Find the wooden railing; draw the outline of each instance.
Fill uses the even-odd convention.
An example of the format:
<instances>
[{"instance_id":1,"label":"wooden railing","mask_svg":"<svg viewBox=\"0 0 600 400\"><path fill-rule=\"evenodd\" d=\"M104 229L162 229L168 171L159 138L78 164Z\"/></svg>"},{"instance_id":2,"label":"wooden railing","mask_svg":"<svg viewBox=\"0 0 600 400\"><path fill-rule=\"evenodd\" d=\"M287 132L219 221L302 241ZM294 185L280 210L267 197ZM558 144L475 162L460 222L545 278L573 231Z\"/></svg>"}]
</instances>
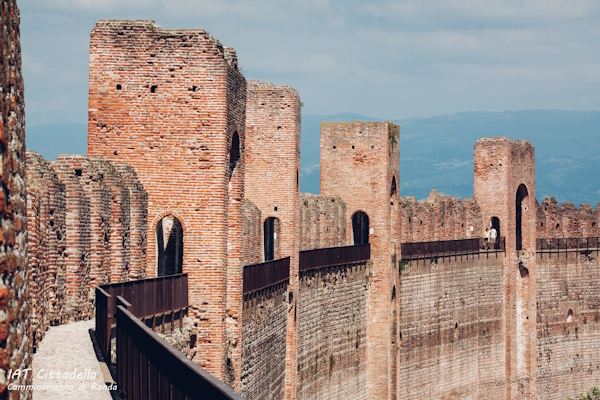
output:
<instances>
[{"instance_id":1,"label":"wooden railing","mask_svg":"<svg viewBox=\"0 0 600 400\"><path fill-rule=\"evenodd\" d=\"M266 262L263 263L244 266L243 273L243 294L245 295L289 280L290 261L290 257L280 259Z\"/></svg>"},{"instance_id":2,"label":"wooden railing","mask_svg":"<svg viewBox=\"0 0 600 400\"><path fill-rule=\"evenodd\" d=\"M483 238L464 239L456 240L422 242L404 243L401 244L401 256L402 260L409 260L436 257L457 256L462 255L475 254L484 251L490 251L501 252L505 251L505 237L499 237L496 244L489 244L489 248L484 242Z\"/></svg>"},{"instance_id":3,"label":"wooden railing","mask_svg":"<svg viewBox=\"0 0 600 400\"><path fill-rule=\"evenodd\" d=\"M188 305L188 278L186 273L161 277L102 285L96 288L96 334L102 351L105 356L110 356L111 331L116 321L116 306L117 296L121 296L125 300L131 304L130 312L139 318L159 315L179 313L186 312Z\"/></svg>"},{"instance_id":4,"label":"wooden railing","mask_svg":"<svg viewBox=\"0 0 600 400\"><path fill-rule=\"evenodd\" d=\"M299 270L302 271L329 266L347 264L370 260L370 244L365 245L349 246L325 248L303 251L300 252L299 259Z\"/></svg>"},{"instance_id":5,"label":"wooden railing","mask_svg":"<svg viewBox=\"0 0 600 400\"><path fill-rule=\"evenodd\" d=\"M125 399L130 400L195 399L224 399L243 400L243 398L227 385L220 381L190 360L182 353L171 346L139 320L132 312L128 311L128 304L123 300L116 310L117 328L117 384Z\"/></svg>"}]
</instances>

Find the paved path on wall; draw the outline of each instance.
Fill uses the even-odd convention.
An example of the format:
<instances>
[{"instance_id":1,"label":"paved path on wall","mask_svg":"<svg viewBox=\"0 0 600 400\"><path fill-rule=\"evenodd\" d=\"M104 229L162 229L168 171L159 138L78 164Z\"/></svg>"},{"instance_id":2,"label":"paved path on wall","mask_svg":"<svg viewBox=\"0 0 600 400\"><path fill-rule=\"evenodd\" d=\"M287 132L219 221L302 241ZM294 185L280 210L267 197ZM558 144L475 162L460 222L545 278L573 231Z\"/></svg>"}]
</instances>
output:
<instances>
[{"instance_id":1,"label":"paved path on wall","mask_svg":"<svg viewBox=\"0 0 600 400\"><path fill-rule=\"evenodd\" d=\"M37 351L33 356L33 385L55 386L44 390L34 390L33 400L74 399L107 400L112 399L109 389L105 390L106 386L105 382L112 382L105 364L99 362L95 354L89 331L94 325L94 320L88 320L49 328L39 346ZM51 373L60 374L60 377L51 376ZM63 384L63 388L58 387Z\"/></svg>"}]
</instances>

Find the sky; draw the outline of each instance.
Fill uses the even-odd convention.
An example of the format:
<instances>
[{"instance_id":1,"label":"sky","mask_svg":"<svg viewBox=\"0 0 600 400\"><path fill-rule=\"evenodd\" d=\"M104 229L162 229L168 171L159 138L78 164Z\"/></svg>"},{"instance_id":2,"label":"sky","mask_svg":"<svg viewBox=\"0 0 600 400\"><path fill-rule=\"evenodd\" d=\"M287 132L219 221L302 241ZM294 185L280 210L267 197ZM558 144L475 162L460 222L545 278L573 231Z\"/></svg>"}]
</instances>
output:
<instances>
[{"instance_id":1,"label":"sky","mask_svg":"<svg viewBox=\"0 0 600 400\"><path fill-rule=\"evenodd\" d=\"M596 0L440 0L378 1L276 0L229 1L176 0L21 0L21 39L25 85L26 123L30 126L59 121L87 122L89 33L99 19L151 19L166 29L203 28L225 45L236 49L240 66L246 78L267 81L296 88L304 104L303 113L325 115L350 112L387 120L448 114L464 111L500 111L533 109L598 110L600 101L600 2Z\"/></svg>"}]
</instances>

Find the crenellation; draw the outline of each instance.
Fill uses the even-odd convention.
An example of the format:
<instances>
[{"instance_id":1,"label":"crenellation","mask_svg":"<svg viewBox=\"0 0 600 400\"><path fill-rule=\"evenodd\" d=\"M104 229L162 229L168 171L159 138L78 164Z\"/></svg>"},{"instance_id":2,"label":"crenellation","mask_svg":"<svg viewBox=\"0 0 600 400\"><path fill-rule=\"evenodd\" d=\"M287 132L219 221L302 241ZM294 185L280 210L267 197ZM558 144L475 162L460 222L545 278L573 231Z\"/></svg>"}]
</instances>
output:
<instances>
[{"instance_id":1,"label":"crenellation","mask_svg":"<svg viewBox=\"0 0 600 400\"><path fill-rule=\"evenodd\" d=\"M600 207L535 199L535 153L532 143L500 137L479 139L474 148L474 198L458 199L432 191L425 200L399 196L400 126L387 122L321 123L321 195L299 194L301 100L295 88L246 80L238 67L237 53L202 30L166 30L150 20L100 20L90 34L88 156L61 155L52 164L33 151L25 152L23 85L20 67L19 15L15 0L4 0L0 15L5 62L0 65L0 86L13 88L2 97L0 148L2 167L0 266L3 270L0 292L0 311L8 317L0 322L0 398L29 399L32 391L7 392L6 371L30 366L32 354L50 326L93 317L95 285L187 272L190 305L183 332L170 337L192 360L249 399L354 398L358 399L465 398L563 398L584 392L600 380L600 297L597 248L536 249L536 239L600 237ZM244 266L289 256L289 271L279 269L288 259L266 264L265 270L289 275L253 292L244 290ZM505 240L503 248L471 247L491 224ZM401 243L427 244L416 259L402 259ZM308 254L301 269L301 251L355 245L360 247ZM370 260L347 263L338 257L370 251ZM441 253L428 242L456 241ZM313 256L329 259L320 266L309 266Z\"/></svg>"}]
</instances>

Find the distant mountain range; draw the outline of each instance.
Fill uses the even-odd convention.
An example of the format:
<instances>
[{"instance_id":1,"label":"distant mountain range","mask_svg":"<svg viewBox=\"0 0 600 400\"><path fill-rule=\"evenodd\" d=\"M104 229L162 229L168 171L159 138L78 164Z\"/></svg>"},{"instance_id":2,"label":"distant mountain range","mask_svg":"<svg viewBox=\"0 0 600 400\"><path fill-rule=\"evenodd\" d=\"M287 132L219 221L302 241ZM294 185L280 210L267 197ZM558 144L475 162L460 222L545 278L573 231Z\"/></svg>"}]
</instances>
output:
<instances>
[{"instance_id":1,"label":"distant mountain range","mask_svg":"<svg viewBox=\"0 0 600 400\"><path fill-rule=\"evenodd\" d=\"M536 148L536 197L540 201L546 196L554 196L559 202L588 203L595 207L600 200L600 111L583 112L552 110L533 110L529 111L485 112L467 112L427 118L395 119L391 121L400 124L400 195L425 199L432 188L441 193L463 198L473 196L473 151L475 142L481 137L498 136L529 140ZM87 128L85 124L70 122L59 122L50 124L26 127L26 139L27 147L37 151L49 160L54 160L59 153L86 154ZM345 113L333 115L322 115L308 114L302 116L301 192L319 193L319 146L321 121L375 121L379 119L356 114Z\"/></svg>"}]
</instances>

